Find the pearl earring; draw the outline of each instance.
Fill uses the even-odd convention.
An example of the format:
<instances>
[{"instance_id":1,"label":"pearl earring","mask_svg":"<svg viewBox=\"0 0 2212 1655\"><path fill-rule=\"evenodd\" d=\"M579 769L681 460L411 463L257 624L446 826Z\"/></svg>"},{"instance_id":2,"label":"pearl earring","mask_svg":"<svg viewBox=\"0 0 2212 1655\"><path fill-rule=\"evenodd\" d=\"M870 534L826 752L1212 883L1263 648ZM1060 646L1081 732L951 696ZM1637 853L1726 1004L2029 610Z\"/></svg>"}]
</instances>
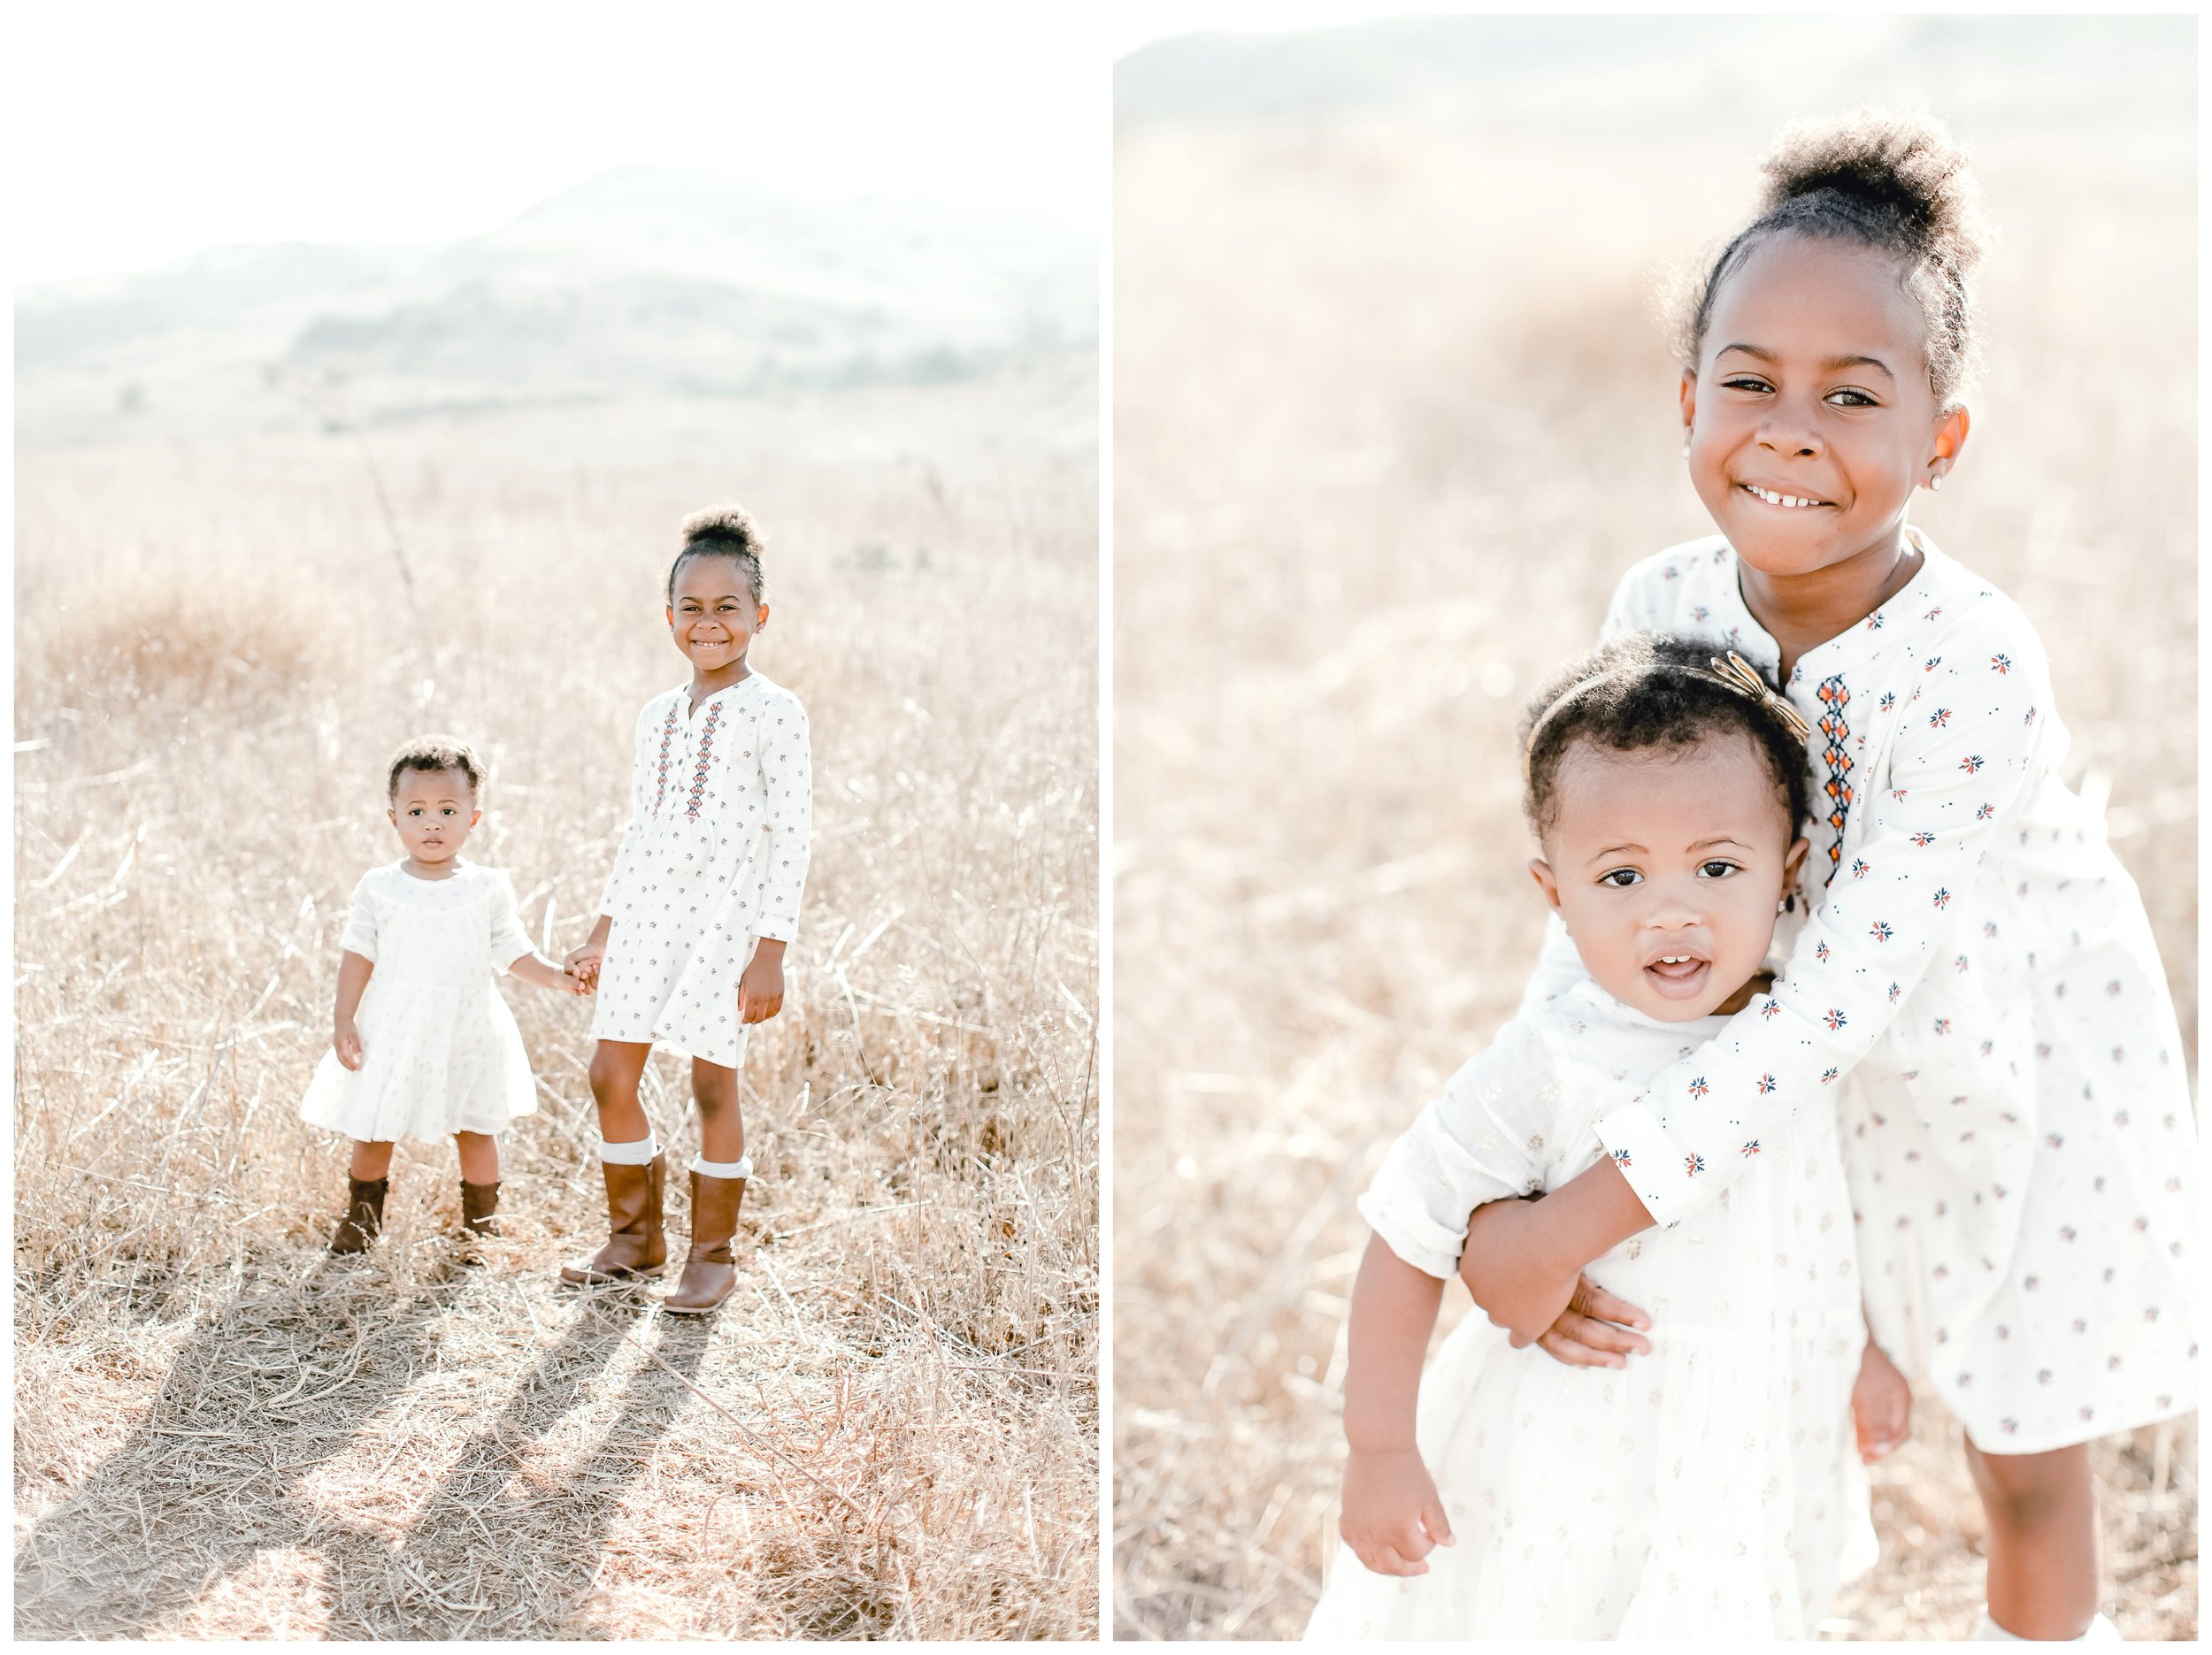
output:
<instances>
[{"instance_id":1,"label":"pearl earring","mask_svg":"<svg viewBox=\"0 0 2212 1655\"><path fill-rule=\"evenodd\" d=\"M1932 475L1929 484L1931 491L1939 491L1943 481L1943 474L1939 472Z\"/></svg>"}]
</instances>

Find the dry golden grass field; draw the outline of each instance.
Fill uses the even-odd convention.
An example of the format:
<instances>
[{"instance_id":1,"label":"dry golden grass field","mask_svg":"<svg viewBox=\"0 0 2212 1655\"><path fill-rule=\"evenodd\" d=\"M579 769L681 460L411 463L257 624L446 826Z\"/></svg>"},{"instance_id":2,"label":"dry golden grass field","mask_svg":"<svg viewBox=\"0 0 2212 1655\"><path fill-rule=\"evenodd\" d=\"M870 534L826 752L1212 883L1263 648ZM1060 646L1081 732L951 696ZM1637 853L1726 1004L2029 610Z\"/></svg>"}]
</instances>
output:
<instances>
[{"instance_id":1,"label":"dry golden grass field","mask_svg":"<svg viewBox=\"0 0 2212 1655\"><path fill-rule=\"evenodd\" d=\"M1080 1637L1097 1628L1096 393L1080 364L967 387L423 418L348 434L311 425L19 445L16 594L15 1636L24 1638ZM398 852L383 816L382 761L403 736L442 727L477 741L493 772L472 855L511 870L529 924L556 959L588 929L624 815L635 708L687 672L662 626L658 582L686 511L742 497L768 531L774 617L753 658L804 700L814 725L817 839L784 1015L755 1038L743 1081L753 1181L738 1239L739 1291L711 1320L664 1319L650 1292L581 1298L555 1290L555 1267L605 1234L588 1084L589 1007L506 982L540 1080L540 1107L506 1140L505 1238L463 1262L451 1146L401 1149L383 1241L358 1262L321 1251L343 1197L343 1147L299 1122L296 1101L327 1038L339 934L354 879ZM657 1057L645 1100L675 1167L696 1145L679 1060Z\"/></svg>"},{"instance_id":2,"label":"dry golden grass field","mask_svg":"<svg viewBox=\"0 0 2212 1655\"><path fill-rule=\"evenodd\" d=\"M1658 273L1732 229L1751 202L1775 97L1749 113L1688 97L1663 120L1632 65L1569 108L1532 95L1487 124L1472 92L1453 114L1387 110L1125 125L1115 155L1114 1628L1131 1637L1294 1637L1334 1552L1347 1295L1366 1232L1352 1205L1392 1138L1514 1008L1540 936L1511 731L1522 699L1555 664L1587 647L1617 574L1647 552L1710 530L1681 470L1675 372L1652 311ZM2145 893L2193 1055L2196 993L2195 141L2189 119L2129 105L2124 130L1951 118L1976 151L2002 240L1985 270L1988 365L1973 441L1949 489L1914 509L1935 540L2022 602L2051 647L2076 785L2108 795L2112 837ZM1924 1395L1912 1444L1877 1469L1880 1567L1839 1603L1824 1636L1958 1637L1980 1609L1980 1521L1955 1428ZM2196 1426L2100 1445L2106 1606L2129 1638L2193 1638L2196 1619Z\"/></svg>"}]
</instances>

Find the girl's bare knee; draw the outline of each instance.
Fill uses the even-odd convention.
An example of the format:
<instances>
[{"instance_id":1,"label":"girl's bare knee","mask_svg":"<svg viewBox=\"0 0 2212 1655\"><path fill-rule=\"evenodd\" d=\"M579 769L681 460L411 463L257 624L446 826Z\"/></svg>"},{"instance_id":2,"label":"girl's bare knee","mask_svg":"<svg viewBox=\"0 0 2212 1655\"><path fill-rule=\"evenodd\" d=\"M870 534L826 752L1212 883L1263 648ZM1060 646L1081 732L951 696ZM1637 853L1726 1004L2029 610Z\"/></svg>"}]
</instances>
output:
<instances>
[{"instance_id":1,"label":"girl's bare knee","mask_svg":"<svg viewBox=\"0 0 2212 1655\"><path fill-rule=\"evenodd\" d=\"M693 1090L695 1101L703 1118L718 1118L737 1107L736 1071L701 1061L695 1062L693 1069Z\"/></svg>"},{"instance_id":2,"label":"girl's bare knee","mask_svg":"<svg viewBox=\"0 0 2212 1655\"><path fill-rule=\"evenodd\" d=\"M1990 1520L2016 1532L2037 1529L2058 1521L2078 1521L2092 1498L2084 1444L2034 1455L1988 1455L1968 1443L1970 1469Z\"/></svg>"}]
</instances>

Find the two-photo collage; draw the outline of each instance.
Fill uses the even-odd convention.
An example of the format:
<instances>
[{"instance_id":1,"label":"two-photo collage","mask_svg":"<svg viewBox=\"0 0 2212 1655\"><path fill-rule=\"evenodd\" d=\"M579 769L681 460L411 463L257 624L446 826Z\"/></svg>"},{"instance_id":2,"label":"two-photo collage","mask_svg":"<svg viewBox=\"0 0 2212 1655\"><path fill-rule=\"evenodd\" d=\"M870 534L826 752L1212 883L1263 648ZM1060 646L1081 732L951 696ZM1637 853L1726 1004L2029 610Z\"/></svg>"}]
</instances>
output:
<instances>
[{"instance_id":1,"label":"two-photo collage","mask_svg":"<svg viewBox=\"0 0 2212 1655\"><path fill-rule=\"evenodd\" d=\"M1175 0L1112 11L353 6L118 4L17 19L13 107L12 1636L18 1642L1894 1642L2197 1640L2200 50L2198 16L1530 14Z\"/></svg>"}]
</instances>

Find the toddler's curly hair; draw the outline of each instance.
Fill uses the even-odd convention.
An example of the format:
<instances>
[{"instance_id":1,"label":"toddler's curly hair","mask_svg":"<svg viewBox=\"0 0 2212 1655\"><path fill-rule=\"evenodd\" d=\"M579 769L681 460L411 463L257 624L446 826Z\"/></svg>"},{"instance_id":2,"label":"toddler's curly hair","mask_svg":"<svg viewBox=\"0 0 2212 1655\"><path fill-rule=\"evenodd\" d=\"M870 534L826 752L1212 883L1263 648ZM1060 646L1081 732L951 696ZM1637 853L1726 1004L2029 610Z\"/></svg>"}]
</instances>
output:
<instances>
[{"instance_id":1,"label":"toddler's curly hair","mask_svg":"<svg viewBox=\"0 0 2212 1655\"><path fill-rule=\"evenodd\" d=\"M1676 635L1639 632L1616 638L1558 675L1525 709L1517 732L1525 755L1525 816L1540 839L1556 820L1557 778L1563 759L1574 747L1586 742L1621 753L1657 747L1685 747L1731 731L1749 736L1761 753L1789 817L1793 836L1809 813L1810 786L1806 747L1776 707L1725 681L1711 666L1719 647L1711 642Z\"/></svg>"},{"instance_id":2,"label":"toddler's curly hair","mask_svg":"<svg viewBox=\"0 0 2212 1655\"><path fill-rule=\"evenodd\" d=\"M742 571L756 606L767 602L768 593L763 563L765 541L749 513L741 506L733 503L697 511L685 519L680 530L681 547L669 568L666 581L666 601L672 607L675 582L683 565L695 557L710 555L726 556L737 563Z\"/></svg>"},{"instance_id":3,"label":"toddler's curly hair","mask_svg":"<svg viewBox=\"0 0 2212 1655\"><path fill-rule=\"evenodd\" d=\"M480 792L488 775L487 767L473 749L456 737L439 732L412 738L393 754L388 767L388 800L396 796L400 776L411 770L434 774L457 770L465 774L472 794Z\"/></svg>"},{"instance_id":4,"label":"toddler's curly hair","mask_svg":"<svg viewBox=\"0 0 2212 1655\"><path fill-rule=\"evenodd\" d=\"M1896 256L1925 319L1925 352L1930 384L1942 411L1955 407L1970 384L1978 361L1977 310L1971 277L1992 237L1969 157L1941 123L1928 116L1868 107L1838 118L1801 121L1784 128L1761 167L1768 180L1757 216L1728 242L1701 277L1691 280L1675 303L1674 346L1685 366L1695 370L1717 291L1755 248L1777 234L1791 232L1868 246Z\"/></svg>"}]
</instances>

